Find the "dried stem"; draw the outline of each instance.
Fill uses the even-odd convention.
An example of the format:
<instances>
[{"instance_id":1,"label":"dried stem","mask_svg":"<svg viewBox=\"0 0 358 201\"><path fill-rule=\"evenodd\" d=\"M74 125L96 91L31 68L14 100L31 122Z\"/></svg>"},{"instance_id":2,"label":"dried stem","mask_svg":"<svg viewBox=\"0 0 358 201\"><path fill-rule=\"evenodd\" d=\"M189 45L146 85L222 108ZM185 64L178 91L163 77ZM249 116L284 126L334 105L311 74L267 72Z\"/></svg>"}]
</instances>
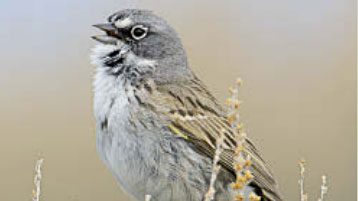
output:
<instances>
[{"instance_id":1,"label":"dried stem","mask_svg":"<svg viewBox=\"0 0 358 201\"><path fill-rule=\"evenodd\" d=\"M322 181L320 195L320 199L319 197L318 201L324 201L324 198L328 191L327 180L326 176L324 174L322 177Z\"/></svg>"},{"instance_id":2,"label":"dried stem","mask_svg":"<svg viewBox=\"0 0 358 201\"><path fill-rule=\"evenodd\" d=\"M235 191L235 196L234 200L237 201L247 200L247 196L244 192L245 187L252 181L254 177L251 171L251 167L252 163L250 154L245 153L245 149L244 144L247 138L246 134L243 130L242 124L240 120L239 110L241 105L241 101L239 99L239 88L242 84L242 79L238 78L234 87L228 88L231 96L226 102L230 109L227 120L231 125L232 129L236 131L235 133L236 145L233 164L235 169L236 179L231 185L231 188ZM254 192L251 192L248 197L249 201L260 201L261 197L256 195Z\"/></svg>"},{"instance_id":3,"label":"dried stem","mask_svg":"<svg viewBox=\"0 0 358 201\"><path fill-rule=\"evenodd\" d=\"M33 193L32 200L33 201L40 201L41 189L41 184L42 174L41 170L44 159L42 158L41 158L37 160L35 167L35 175L34 180L35 188L32 193Z\"/></svg>"},{"instance_id":4,"label":"dried stem","mask_svg":"<svg viewBox=\"0 0 358 201\"><path fill-rule=\"evenodd\" d=\"M218 164L220 159L220 156L223 150L223 147L222 147L224 139L224 134L222 133L224 132L220 133L220 136L216 143L216 147L215 154L213 162L212 172L210 182L209 188L206 194L205 193L205 197L204 201L212 201L214 198L215 192L216 192L214 187L217 176L219 173L221 166Z\"/></svg>"},{"instance_id":5,"label":"dried stem","mask_svg":"<svg viewBox=\"0 0 358 201\"><path fill-rule=\"evenodd\" d=\"M299 163L300 169L300 177L299 181L300 189L300 201L307 201L308 199L308 197L306 193L305 192L305 188L304 184L305 178L304 172L305 174L305 161L303 158L302 161L301 159Z\"/></svg>"}]
</instances>

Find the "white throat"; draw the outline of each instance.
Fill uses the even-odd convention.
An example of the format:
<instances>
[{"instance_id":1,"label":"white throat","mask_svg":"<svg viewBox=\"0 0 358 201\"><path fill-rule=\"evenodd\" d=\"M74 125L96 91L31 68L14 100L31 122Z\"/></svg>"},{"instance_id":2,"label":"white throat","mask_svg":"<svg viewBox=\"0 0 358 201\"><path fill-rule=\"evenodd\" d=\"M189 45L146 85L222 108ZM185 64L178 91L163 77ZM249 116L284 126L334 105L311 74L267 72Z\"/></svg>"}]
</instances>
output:
<instances>
[{"instance_id":1,"label":"white throat","mask_svg":"<svg viewBox=\"0 0 358 201\"><path fill-rule=\"evenodd\" d=\"M123 65L135 67L141 72L150 71L154 70L156 63L155 61L150 60L138 57L131 52L122 42L116 46L112 45L106 45L100 44L95 46L92 50L91 59L91 63L96 66L96 67L93 85L94 95L94 108L95 116L97 121L102 121L108 116L113 103L115 100L117 112L126 112L128 104L129 104L128 99L134 99L133 87L127 79L125 74L121 74L116 76L110 73L114 73L118 71L122 68L121 66L115 67L109 67L104 65L104 60L111 52L119 50L119 54L125 54L125 58L123 62Z\"/></svg>"}]
</instances>

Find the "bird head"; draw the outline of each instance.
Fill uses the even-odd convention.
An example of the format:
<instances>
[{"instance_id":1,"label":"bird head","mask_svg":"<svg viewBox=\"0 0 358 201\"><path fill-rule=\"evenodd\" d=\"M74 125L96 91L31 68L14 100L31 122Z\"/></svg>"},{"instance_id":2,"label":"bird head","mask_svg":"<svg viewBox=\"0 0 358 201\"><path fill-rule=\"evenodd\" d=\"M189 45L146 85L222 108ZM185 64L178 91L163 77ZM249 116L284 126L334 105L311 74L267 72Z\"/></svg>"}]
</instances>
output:
<instances>
[{"instance_id":1,"label":"bird head","mask_svg":"<svg viewBox=\"0 0 358 201\"><path fill-rule=\"evenodd\" d=\"M192 74L187 66L187 58L183 47L181 41L176 32L166 21L152 12L147 10L127 9L112 14L108 19L106 23L97 24L93 26L103 31L104 34L91 37L100 43L94 48L94 52L92 56L92 61L100 67L106 69L112 75L119 75L125 73L129 73L133 71L141 71L142 76L149 76L158 82L166 82L175 81L187 77Z\"/></svg>"}]
</instances>

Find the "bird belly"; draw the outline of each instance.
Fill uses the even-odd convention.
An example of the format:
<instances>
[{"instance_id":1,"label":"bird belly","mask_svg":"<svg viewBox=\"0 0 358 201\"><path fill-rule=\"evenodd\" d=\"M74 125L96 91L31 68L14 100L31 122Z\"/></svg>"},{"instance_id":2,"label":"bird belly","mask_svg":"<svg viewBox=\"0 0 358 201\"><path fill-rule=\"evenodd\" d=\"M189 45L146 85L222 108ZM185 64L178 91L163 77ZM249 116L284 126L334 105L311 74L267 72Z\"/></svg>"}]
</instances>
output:
<instances>
[{"instance_id":1,"label":"bird belly","mask_svg":"<svg viewBox=\"0 0 358 201\"><path fill-rule=\"evenodd\" d=\"M116 134L98 133L98 138L99 150L101 157L112 173L123 190L133 197L137 200L144 200L146 195L152 195L152 200L159 201L202 201L205 194L208 189L211 175L211 160L197 153L185 142L179 139L168 135L166 140L149 138L143 136L153 134L144 132L141 134L129 132L126 128L120 129L116 128ZM226 182L220 180L229 175L218 177L216 188L218 189L218 197L224 198L215 200L229 200L230 195L228 194Z\"/></svg>"},{"instance_id":2,"label":"bird belly","mask_svg":"<svg viewBox=\"0 0 358 201\"><path fill-rule=\"evenodd\" d=\"M148 125L137 124L134 128L131 122L132 114L138 113L136 105L127 101L131 99L122 88L119 88L109 82L103 82L97 78L97 89L94 97L97 138L97 149L102 160L115 177L123 190L132 196L137 200L144 200L146 195L151 195L153 201L201 201L207 190L211 174L212 160L194 150L188 142L181 138L171 133L160 121L155 115L147 111L138 111L146 114L145 118ZM221 177L218 177L218 192L225 192L220 190L225 182L220 181Z\"/></svg>"}]
</instances>

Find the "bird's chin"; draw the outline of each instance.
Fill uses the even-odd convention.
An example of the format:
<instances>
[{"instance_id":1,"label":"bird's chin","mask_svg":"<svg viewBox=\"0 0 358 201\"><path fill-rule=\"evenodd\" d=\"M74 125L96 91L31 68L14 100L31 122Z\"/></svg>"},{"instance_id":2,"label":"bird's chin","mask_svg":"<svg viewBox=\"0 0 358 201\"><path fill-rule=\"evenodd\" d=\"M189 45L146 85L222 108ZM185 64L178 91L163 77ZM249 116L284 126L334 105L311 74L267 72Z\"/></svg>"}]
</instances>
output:
<instances>
[{"instance_id":1,"label":"bird's chin","mask_svg":"<svg viewBox=\"0 0 358 201\"><path fill-rule=\"evenodd\" d=\"M109 54L114 51L117 51L122 49L123 45L123 43L114 45L110 44L106 44L101 43L97 44L92 48L90 56L91 60L91 63L96 66L103 66L103 59Z\"/></svg>"}]
</instances>

